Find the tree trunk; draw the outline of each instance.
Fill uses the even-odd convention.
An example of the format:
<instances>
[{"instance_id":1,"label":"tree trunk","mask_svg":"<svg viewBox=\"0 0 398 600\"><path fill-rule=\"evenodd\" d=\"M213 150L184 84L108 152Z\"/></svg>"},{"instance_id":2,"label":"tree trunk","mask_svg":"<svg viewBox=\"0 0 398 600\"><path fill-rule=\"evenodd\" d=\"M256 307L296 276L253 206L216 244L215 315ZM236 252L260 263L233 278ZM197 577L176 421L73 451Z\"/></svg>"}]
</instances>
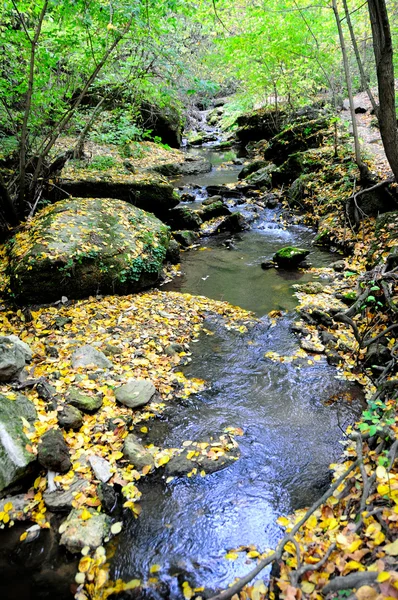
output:
<instances>
[{"instance_id":1,"label":"tree trunk","mask_svg":"<svg viewBox=\"0 0 398 600\"><path fill-rule=\"evenodd\" d=\"M379 97L379 126L384 148L387 158L396 180L398 182L398 140L397 121L395 103L395 90L392 41L389 20L385 0L368 0L368 6L371 23L373 40L373 45L376 63Z\"/></svg>"},{"instance_id":2,"label":"tree trunk","mask_svg":"<svg viewBox=\"0 0 398 600\"><path fill-rule=\"evenodd\" d=\"M355 35L347 2L347 0L343 0L343 5L352 43L358 66L360 74L362 87L364 91L366 91L372 106L374 112L376 116L378 116L379 108L376 102L369 85L368 80L363 65Z\"/></svg>"},{"instance_id":3,"label":"tree trunk","mask_svg":"<svg viewBox=\"0 0 398 600\"><path fill-rule=\"evenodd\" d=\"M344 36L337 5L337 0L332 0L332 6L334 13L338 30L339 37L343 60L345 76L350 108L354 140L355 160L360 171L361 179L369 180L369 171L365 164L362 161L360 145L355 111L352 88L352 82Z\"/></svg>"}]
</instances>

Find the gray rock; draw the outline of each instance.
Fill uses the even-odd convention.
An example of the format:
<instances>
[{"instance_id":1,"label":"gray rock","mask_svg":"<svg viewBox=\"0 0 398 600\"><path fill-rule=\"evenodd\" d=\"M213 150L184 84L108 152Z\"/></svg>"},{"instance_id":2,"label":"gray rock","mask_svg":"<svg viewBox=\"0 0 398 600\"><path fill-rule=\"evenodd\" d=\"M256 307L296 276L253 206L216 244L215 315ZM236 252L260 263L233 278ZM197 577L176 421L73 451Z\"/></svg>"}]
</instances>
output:
<instances>
[{"instance_id":1,"label":"gray rock","mask_svg":"<svg viewBox=\"0 0 398 600\"><path fill-rule=\"evenodd\" d=\"M242 170L240 171L238 175L238 179L240 180L244 179L249 176L253 173L267 166L267 162L264 160L256 160L244 166Z\"/></svg>"},{"instance_id":2,"label":"gray rock","mask_svg":"<svg viewBox=\"0 0 398 600\"><path fill-rule=\"evenodd\" d=\"M170 461L165 466L166 474L172 476L184 476L191 472L195 467L198 473L203 470L204 470L206 474L210 474L219 471L228 467L235 462L240 455L239 451L237 448L232 451L225 454L216 460L212 460L203 455L192 459L187 459L187 453L185 452L179 455L172 457Z\"/></svg>"},{"instance_id":3,"label":"gray rock","mask_svg":"<svg viewBox=\"0 0 398 600\"><path fill-rule=\"evenodd\" d=\"M62 489L51 492L47 491L43 493L43 499L46 506L51 512L69 512L73 507L72 503L76 494L85 490L90 485L89 481L82 479L75 479L71 484L68 489Z\"/></svg>"},{"instance_id":4,"label":"gray rock","mask_svg":"<svg viewBox=\"0 0 398 600\"><path fill-rule=\"evenodd\" d=\"M0 491L17 482L30 472L36 460L35 455L26 450L26 446L30 443L23 430L23 419L31 423L36 419L36 411L33 404L25 397L21 395L17 395L16 399L12 400L0 394Z\"/></svg>"},{"instance_id":5,"label":"gray rock","mask_svg":"<svg viewBox=\"0 0 398 600\"><path fill-rule=\"evenodd\" d=\"M170 240L170 241L166 256L166 261L168 261L172 263L173 264L178 264L180 261L180 245L178 241L174 239Z\"/></svg>"},{"instance_id":6,"label":"gray rock","mask_svg":"<svg viewBox=\"0 0 398 600\"><path fill-rule=\"evenodd\" d=\"M249 228L249 225L246 218L239 212L236 212L229 216L226 216L222 223L217 227L216 233L220 233L226 231L233 233L243 231Z\"/></svg>"},{"instance_id":7,"label":"gray rock","mask_svg":"<svg viewBox=\"0 0 398 600\"><path fill-rule=\"evenodd\" d=\"M71 468L71 464L69 450L62 433L59 429L49 429L41 438L41 442L38 447L38 461L43 467L50 471L54 471L58 473L65 473Z\"/></svg>"},{"instance_id":8,"label":"gray rock","mask_svg":"<svg viewBox=\"0 0 398 600\"><path fill-rule=\"evenodd\" d=\"M260 187L272 187L272 177L271 172L275 169L275 165L271 164L264 167L253 173L245 178L245 183L251 184Z\"/></svg>"},{"instance_id":9,"label":"gray rock","mask_svg":"<svg viewBox=\"0 0 398 600\"><path fill-rule=\"evenodd\" d=\"M179 229L190 229L194 230L199 228L202 222L200 215L195 211L189 207L181 205L174 208L169 211L168 220L174 228Z\"/></svg>"},{"instance_id":10,"label":"gray rock","mask_svg":"<svg viewBox=\"0 0 398 600\"><path fill-rule=\"evenodd\" d=\"M213 203L222 201L222 196L220 195L216 195L212 196L209 196L207 199L203 200L202 205L206 206L209 205L213 204Z\"/></svg>"},{"instance_id":11,"label":"gray rock","mask_svg":"<svg viewBox=\"0 0 398 600\"><path fill-rule=\"evenodd\" d=\"M202 220L205 221L210 220L216 217L220 216L224 216L231 215L231 211L224 205L222 201L218 201L211 204L206 205L200 212Z\"/></svg>"},{"instance_id":12,"label":"gray rock","mask_svg":"<svg viewBox=\"0 0 398 600\"><path fill-rule=\"evenodd\" d=\"M143 380L129 379L127 383L115 389L115 396L117 401L130 408L138 408L147 404L153 397L156 391L155 386L149 380Z\"/></svg>"},{"instance_id":13,"label":"gray rock","mask_svg":"<svg viewBox=\"0 0 398 600\"><path fill-rule=\"evenodd\" d=\"M154 466L154 461L153 457L149 451L145 448L134 434L129 434L126 438L124 443L123 452L125 458L137 469L141 469L145 466L149 465Z\"/></svg>"},{"instance_id":14,"label":"gray rock","mask_svg":"<svg viewBox=\"0 0 398 600\"><path fill-rule=\"evenodd\" d=\"M177 242L179 242L183 248L189 247L197 241L200 235L196 232L188 230L181 230L179 231L175 231L173 232L173 236Z\"/></svg>"},{"instance_id":15,"label":"gray rock","mask_svg":"<svg viewBox=\"0 0 398 600\"><path fill-rule=\"evenodd\" d=\"M4 505L11 503L13 508L9 512L10 516L14 520L23 521L30 520L30 515L26 512L23 511L24 507L27 505L28 501L25 494L17 494L19 495L8 496L0 500L0 512L4 512Z\"/></svg>"},{"instance_id":16,"label":"gray rock","mask_svg":"<svg viewBox=\"0 0 398 600\"><path fill-rule=\"evenodd\" d=\"M302 284L301 284L297 286L297 291L312 295L314 295L322 292L324 288L324 286L319 282L310 282Z\"/></svg>"},{"instance_id":17,"label":"gray rock","mask_svg":"<svg viewBox=\"0 0 398 600\"><path fill-rule=\"evenodd\" d=\"M263 270L267 270L275 267L276 265L276 263L274 261L270 260L266 260L261 263L261 267Z\"/></svg>"},{"instance_id":18,"label":"gray rock","mask_svg":"<svg viewBox=\"0 0 398 600\"><path fill-rule=\"evenodd\" d=\"M102 406L103 400L101 396L97 395L90 396L82 392L78 389L72 388L69 393L67 397L67 402L78 409L84 412L89 413L94 413Z\"/></svg>"},{"instance_id":19,"label":"gray rock","mask_svg":"<svg viewBox=\"0 0 398 600\"><path fill-rule=\"evenodd\" d=\"M330 264L329 266L337 272L341 272L345 270L346 268L346 264L344 260L339 260Z\"/></svg>"},{"instance_id":20,"label":"gray rock","mask_svg":"<svg viewBox=\"0 0 398 600\"><path fill-rule=\"evenodd\" d=\"M322 344L313 342L311 340L303 339L301 341L300 339L300 344L301 348L309 352L314 353L323 353L325 349L325 348Z\"/></svg>"},{"instance_id":21,"label":"gray rock","mask_svg":"<svg viewBox=\"0 0 398 600\"><path fill-rule=\"evenodd\" d=\"M113 474L111 470L111 466L109 462L105 459L99 456L95 455L90 455L88 461L92 468L96 478L103 483L106 483L111 478Z\"/></svg>"},{"instance_id":22,"label":"gray rock","mask_svg":"<svg viewBox=\"0 0 398 600\"><path fill-rule=\"evenodd\" d=\"M83 421L83 417L79 409L71 405L65 405L57 414L58 421L59 425L65 429L71 429L75 431L79 430L82 425Z\"/></svg>"},{"instance_id":23,"label":"gray rock","mask_svg":"<svg viewBox=\"0 0 398 600\"><path fill-rule=\"evenodd\" d=\"M97 493L102 505L103 510L108 514L112 514L115 509L117 505L118 498L117 494L112 485L107 484L102 482L97 489Z\"/></svg>"},{"instance_id":24,"label":"gray rock","mask_svg":"<svg viewBox=\"0 0 398 600\"><path fill-rule=\"evenodd\" d=\"M112 362L106 357L104 353L89 345L86 345L81 347L74 351L73 355L71 360L73 368L93 366L107 369L112 367Z\"/></svg>"},{"instance_id":25,"label":"gray rock","mask_svg":"<svg viewBox=\"0 0 398 600\"><path fill-rule=\"evenodd\" d=\"M85 520L81 519L82 509L73 509L67 518L65 522L61 525L60 530L61 535L60 544L65 546L70 553L78 553L86 546L93 550L102 545L103 539L109 534L109 518L104 514L98 512L90 508L86 509L91 513L91 518Z\"/></svg>"},{"instance_id":26,"label":"gray rock","mask_svg":"<svg viewBox=\"0 0 398 600\"><path fill-rule=\"evenodd\" d=\"M32 352L27 344L21 340L16 336L12 335L10 336L4 336L0 337L0 381L8 381L18 374L32 358Z\"/></svg>"}]
</instances>

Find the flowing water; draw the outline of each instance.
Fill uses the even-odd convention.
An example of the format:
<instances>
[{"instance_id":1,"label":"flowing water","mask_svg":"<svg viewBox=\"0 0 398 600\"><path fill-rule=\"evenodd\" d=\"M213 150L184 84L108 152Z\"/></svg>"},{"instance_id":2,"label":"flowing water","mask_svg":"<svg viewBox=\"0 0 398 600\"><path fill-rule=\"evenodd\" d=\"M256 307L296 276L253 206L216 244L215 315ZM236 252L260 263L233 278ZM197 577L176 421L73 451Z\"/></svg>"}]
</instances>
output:
<instances>
[{"instance_id":1,"label":"flowing water","mask_svg":"<svg viewBox=\"0 0 398 600\"><path fill-rule=\"evenodd\" d=\"M292 310L296 303L291 285L311 279L308 274L261 269L260 264L279 248L288 245L309 246L314 233L303 227L282 225L277 209L258 212L251 230L229 240L226 248L226 236L201 240L201 246L209 250L192 250L184 253L182 261L183 276L170 284L167 288L227 301L253 311L261 318L256 326L243 336L225 328L219 320L209 319L205 326L213 335L203 334L197 343L192 345L192 362L184 368L187 375L206 379L206 391L168 408L162 419L152 424L148 440L171 447L178 447L186 440L200 441L230 426L243 428L243 436L238 438L242 457L226 469L205 477L177 478L167 483L160 474L142 485L142 513L139 519L131 519L119 537L112 565L113 577L148 579L151 564L162 565L158 575L161 585L144 597L182 598L181 585L183 581L213 590L226 585L252 568L242 552L236 561L225 560L226 551L241 545L254 545L261 551L275 546L282 530L274 523L278 515L312 503L329 483L328 465L339 457L341 429L357 416L361 408L360 391L336 378L335 369L329 366L324 358L310 365L306 359L289 363L274 363L263 356L269 349L284 355L293 354L299 345L289 328L295 315L289 313L272 326L265 313L273 309ZM189 182L196 185L197 203L206 195L201 186L235 180L240 167L223 168L219 164L211 173L190 178ZM328 264L334 257L315 248L310 260L316 265ZM328 399L333 396L338 400L329 405ZM219 163L226 159L213 154Z\"/></svg>"}]
</instances>

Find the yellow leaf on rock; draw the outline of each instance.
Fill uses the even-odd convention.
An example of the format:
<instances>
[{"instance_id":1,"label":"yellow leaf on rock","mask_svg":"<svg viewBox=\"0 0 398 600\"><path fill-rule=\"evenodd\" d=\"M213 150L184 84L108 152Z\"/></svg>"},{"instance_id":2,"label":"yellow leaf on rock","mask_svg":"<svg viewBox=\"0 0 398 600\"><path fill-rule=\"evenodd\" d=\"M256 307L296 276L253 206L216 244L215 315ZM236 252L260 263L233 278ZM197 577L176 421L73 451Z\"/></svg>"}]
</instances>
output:
<instances>
[{"instance_id":1,"label":"yellow leaf on rock","mask_svg":"<svg viewBox=\"0 0 398 600\"><path fill-rule=\"evenodd\" d=\"M92 518L92 514L86 509L83 509L82 514L81 512L80 518L83 520L90 520L88 519Z\"/></svg>"},{"instance_id":2,"label":"yellow leaf on rock","mask_svg":"<svg viewBox=\"0 0 398 600\"><path fill-rule=\"evenodd\" d=\"M370 586L362 586L356 591L355 595L358 600L374 600L378 597L378 593L375 589Z\"/></svg>"},{"instance_id":3,"label":"yellow leaf on rock","mask_svg":"<svg viewBox=\"0 0 398 600\"><path fill-rule=\"evenodd\" d=\"M237 559L239 555L235 552L228 552L225 556L225 558L232 561Z\"/></svg>"},{"instance_id":4,"label":"yellow leaf on rock","mask_svg":"<svg viewBox=\"0 0 398 600\"><path fill-rule=\"evenodd\" d=\"M122 529L122 522L115 522L111 527L111 533L114 535L116 535L120 533Z\"/></svg>"},{"instance_id":5,"label":"yellow leaf on rock","mask_svg":"<svg viewBox=\"0 0 398 600\"><path fill-rule=\"evenodd\" d=\"M305 594L310 594L314 591L315 587L315 584L308 581L304 581L301 586L301 588Z\"/></svg>"},{"instance_id":6,"label":"yellow leaf on rock","mask_svg":"<svg viewBox=\"0 0 398 600\"><path fill-rule=\"evenodd\" d=\"M159 564L154 564L150 567L149 571L151 574L158 573L160 571L161 567Z\"/></svg>"},{"instance_id":7,"label":"yellow leaf on rock","mask_svg":"<svg viewBox=\"0 0 398 600\"><path fill-rule=\"evenodd\" d=\"M379 573L376 581L379 583L382 583L390 579L390 573L386 572L387 571L383 571Z\"/></svg>"}]
</instances>

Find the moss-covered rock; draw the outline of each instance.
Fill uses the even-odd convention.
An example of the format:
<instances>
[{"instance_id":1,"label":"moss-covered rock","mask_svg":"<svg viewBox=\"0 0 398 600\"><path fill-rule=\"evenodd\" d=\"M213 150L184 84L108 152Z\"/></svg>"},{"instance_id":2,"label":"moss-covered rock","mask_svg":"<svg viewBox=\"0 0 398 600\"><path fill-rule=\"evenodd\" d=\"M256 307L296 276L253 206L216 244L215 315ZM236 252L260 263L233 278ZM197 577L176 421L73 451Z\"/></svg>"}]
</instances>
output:
<instances>
[{"instance_id":1,"label":"moss-covered rock","mask_svg":"<svg viewBox=\"0 0 398 600\"><path fill-rule=\"evenodd\" d=\"M330 120L328 116L324 116L317 119L295 123L278 134L270 140L264 152L264 159L272 161L279 165L283 163L289 155L306 150L310 148L317 148L321 146L329 127Z\"/></svg>"},{"instance_id":2,"label":"moss-covered rock","mask_svg":"<svg viewBox=\"0 0 398 600\"><path fill-rule=\"evenodd\" d=\"M108 199L86 199L77 198L58 202L40 212L24 231L17 234L8 245L11 291L18 301L33 302L47 302L58 299L63 295L72 298L79 298L99 293L125 293L139 290L154 284L158 279L166 253L170 237L169 228L155 217L120 200Z\"/></svg>"},{"instance_id":3,"label":"moss-covered rock","mask_svg":"<svg viewBox=\"0 0 398 600\"><path fill-rule=\"evenodd\" d=\"M105 170L89 168L80 163L72 162L63 170L60 186L55 189L52 195L57 199L68 196L90 198L113 198L123 200L137 207L152 213L161 219L165 216L168 210L178 204L179 199L169 181L157 174L142 171L134 173L124 168L122 164L117 163L111 168Z\"/></svg>"},{"instance_id":4,"label":"moss-covered rock","mask_svg":"<svg viewBox=\"0 0 398 600\"><path fill-rule=\"evenodd\" d=\"M207 205L206 205L201 209L200 214L202 220L205 221L212 219L219 216L226 216L231 214L231 212L225 204L220 200Z\"/></svg>"},{"instance_id":5,"label":"moss-covered rock","mask_svg":"<svg viewBox=\"0 0 398 600\"><path fill-rule=\"evenodd\" d=\"M202 222L202 220L198 212L187 206L181 205L170 210L167 218L167 222L171 224L175 229L198 229Z\"/></svg>"},{"instance_id":6,"label":"moss-covered rock","mask_svg":"<svg viewBox=\"0 0 398 600\"><path fill-rule=\"evenodd\" d=\"M180 231L174 231L173 236L178 243L184 248L189 247L197 241L199 237L199 233L194 231L186 230L182 230Z\"/></svg>"},{"instance_id":7,"label":"moss-covered rock","mask_svg":"<svg viewBox=\"0 0 398 600\"><path fill-rule=\"evenodd\" d=\"M310 251L305 249L289 246L283 248L279 250L274 254L273 259L279 266L286 268L295 268L309 255Z\"/></svg>"},{"instance_id":8,"label":"moss-covered rock","mask_svg":"<svg viewBox=\"0 0 398 600\"><path fill-rule=\"evenodd\" d=\"M374 240L369 250L367 257L368 266L373 267L384 259L385 260L389 254L397 256L396 261L398 265L398 210L392 212L384 213L377 218L376 223ZM390 267L394 267L396 265L391 264Z\"/></svg>"}]
</instances>

